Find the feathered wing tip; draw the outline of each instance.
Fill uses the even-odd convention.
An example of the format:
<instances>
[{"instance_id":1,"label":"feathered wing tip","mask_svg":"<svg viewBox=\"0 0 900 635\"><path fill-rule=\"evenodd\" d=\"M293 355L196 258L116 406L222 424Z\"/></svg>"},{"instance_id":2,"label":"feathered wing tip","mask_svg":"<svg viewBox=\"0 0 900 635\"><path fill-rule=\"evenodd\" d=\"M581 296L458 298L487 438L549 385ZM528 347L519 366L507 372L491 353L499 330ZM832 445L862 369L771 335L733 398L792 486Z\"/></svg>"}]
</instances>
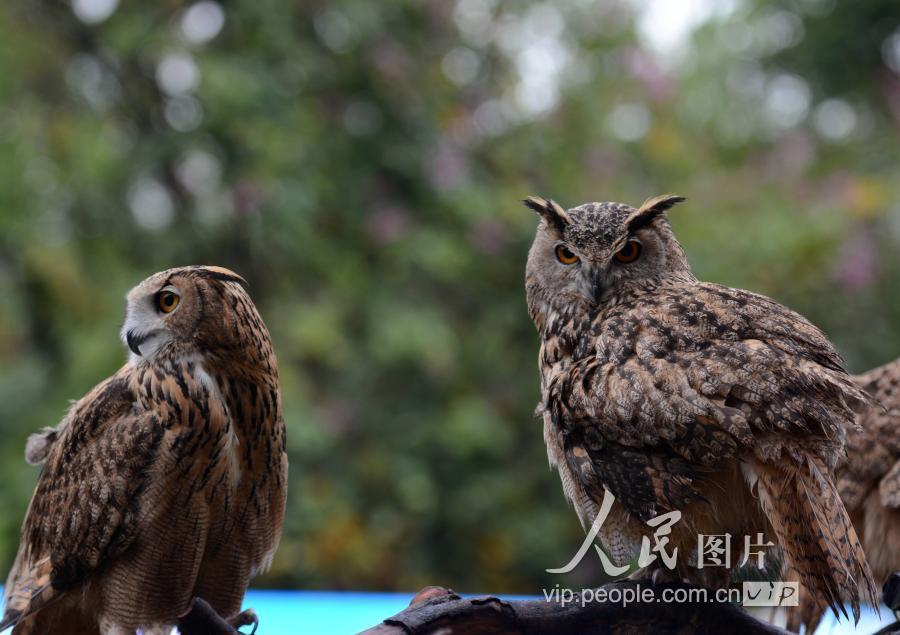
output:
<instances>
[{"instance_id":1,"label":"feathered wing tip","mask_svg":"<svg viewBox=\"0 0 900 635\"><path fill-rule=\"evenodd\" d=\"M49 558L44 558L29 567L24 571L20 569L24 556L23 552L20 548L5 590L5 598L6 610L0 625L0 632L9 627L17 624L22 620L38 611L61 596L61 592L54 589L50 581L52 570L52 564Z\"/></svg>"},{"instance_id":2,"label":"feathered wing tip","mask_svg":"<svg viewBox=\"0 0 900 635\"><path fill-rule=\"evenodd\" d=\"M797 576L816 605L822 610L828 605L838 618L840 612L847 617L843 602L851 603L854 622L859 621L861 601L878 608L878 595L861 544L823 460L809 456L807 464L786 466L769 464L757 461L755 465L760 503L784 552L786 568L790 577Z\"/></svg>"},{"instance_id":3,"label":"feathered wing tip","mask_svg":"<svg viewBox=\"0 0 900 635\"><path fill-rule=\"evenodd\" d=\"M880 400L878 395L867 390L856 381L854 377L842 373L841 379L844 398L849 409L856 414L864 413L872 409L882 412L886 411ZM857 418L854 418L852 427L857 430L863 430Z\"/></svg>"},{"instance_id":4,"label":"feathered wing tip","mask_svg":"<svg viewBox=\"0 0 900 635\"><path fill-rule=\"evenodd\" d=\"M549 226L562 233L567 225L570 225L572 221L564 208L552 200L539 197L532 196L523 200L524 204L535 212L548 223Z\"/></svg>"}]
</instances>

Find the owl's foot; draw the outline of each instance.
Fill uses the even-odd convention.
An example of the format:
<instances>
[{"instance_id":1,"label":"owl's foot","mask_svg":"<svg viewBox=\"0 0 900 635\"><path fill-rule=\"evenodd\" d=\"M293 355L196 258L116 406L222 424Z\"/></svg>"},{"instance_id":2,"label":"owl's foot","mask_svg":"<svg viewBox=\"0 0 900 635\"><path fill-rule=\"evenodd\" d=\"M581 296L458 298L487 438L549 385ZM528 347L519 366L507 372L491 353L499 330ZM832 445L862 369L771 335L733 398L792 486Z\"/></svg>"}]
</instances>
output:
<instances>
[{"instance_id":1,"label":"owl's foot","mask_svg":"<svg viewBox=\"0 0 900 635\"><path fill-rule=\"evenodd\" d=\"M252 629L249 633L249 635L255 635L258 625L259 620L257 615L253 609L247 609L231 617L226 620L229 625L233 627L235 631L239 631L240 627L252 625Z\"/></svg>"},{"instance_id":2,"label":"owl's foot","mask_svg":"<svg viewBox=\"0 0 900 635\"><path fill-rule=\"evenodd\" d=\"M232 635L237 631L229 622L224 619L202 598L194 597L188 610L177 622L178 631L184 635Z\"/></svg>"}]
</instances>

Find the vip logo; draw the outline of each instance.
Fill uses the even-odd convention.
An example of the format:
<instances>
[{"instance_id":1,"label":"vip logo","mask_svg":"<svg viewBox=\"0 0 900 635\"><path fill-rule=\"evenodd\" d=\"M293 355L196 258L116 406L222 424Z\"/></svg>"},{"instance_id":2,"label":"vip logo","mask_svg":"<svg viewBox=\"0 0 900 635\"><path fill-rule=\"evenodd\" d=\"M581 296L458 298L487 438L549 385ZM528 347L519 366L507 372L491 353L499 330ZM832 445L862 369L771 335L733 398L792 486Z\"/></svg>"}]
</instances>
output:
<instances>
[{"instance_id":1,"label":"vip logo","mask_svg":"<svg viewBox=\"0 0 900 635\"><path fill-rule=\"evenodd\" d=\"M744 581L742 587L743 594L742 601L743 606L799 606L799 582L782 582Z\"/></svg>"}]
</instances>

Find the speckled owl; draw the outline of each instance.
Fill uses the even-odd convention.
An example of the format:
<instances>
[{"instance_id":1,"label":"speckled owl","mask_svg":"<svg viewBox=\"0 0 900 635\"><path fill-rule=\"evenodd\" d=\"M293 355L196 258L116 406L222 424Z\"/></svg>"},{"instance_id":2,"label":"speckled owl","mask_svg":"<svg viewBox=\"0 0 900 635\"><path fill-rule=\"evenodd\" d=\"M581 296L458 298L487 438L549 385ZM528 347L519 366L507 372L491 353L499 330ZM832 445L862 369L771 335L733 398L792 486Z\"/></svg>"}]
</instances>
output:
<instances>
[{"instance_id":1,"label":"speckled owl","mask_svg":"<svg viewBox=\"0 0 900 635\"><path fill-rule=\"evenodd\" d=\"M642 536L654 533L645 522L661 514L680 510L682 519L673 526L670 545L679 549L677 570L644 571L716 587L728 584L732 570L743 561L744 538L762 533L783 553L786 580L799 580L821 606L839 607L848 600L858 617L860 599L874 600L875 589L862 548L837 491L833 471L843 451L846 430L854 425L854 410L870 399L852 380L828 339L806 319L765 296L697 280L664 214L683 198L661 195L636 209L620 203L591 203L567 210L551 201L534 198L525 201L542 219L528 257L526 279L528 309L540 336L541 413L550 462L558 469L565 493L585 526L592 524L606 489L617 499L598 536L614 562L623 566L638 556ZM731 568L697 568L698 535L719 535L731 533Z\"/></svg>"},{"instance_id":2,"label":"speckled owl","mask_svg":"<svg viewBox=\"0 0 900 635\"><path fill-rule=\"evenodd\" d=\"M70 634L169 633L195 596L205 599L221 616L237 615L250 578L269 567L281 533L287 484L287 461L277 365L269 333L237 274L223 268L198 266L166 270L150 277L129 292L122 338L132 352L125 366L74 404L59 426L33 437L25 455L44 464L23 525L19 550L5 588L6 611L1 628L14 625L13 634L65 633Z\"/></svg>"}]
</instances>

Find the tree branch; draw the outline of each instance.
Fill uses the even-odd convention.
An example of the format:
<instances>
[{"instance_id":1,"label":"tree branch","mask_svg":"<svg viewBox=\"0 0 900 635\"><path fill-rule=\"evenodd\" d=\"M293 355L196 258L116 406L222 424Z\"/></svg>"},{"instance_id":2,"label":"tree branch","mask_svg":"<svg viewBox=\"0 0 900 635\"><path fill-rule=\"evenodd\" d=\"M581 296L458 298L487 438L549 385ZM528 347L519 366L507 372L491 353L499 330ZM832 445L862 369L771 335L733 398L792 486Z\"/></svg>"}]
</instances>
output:
<instances>
[{"instance_id":1,"label":"tree branch","mask_svg":"<svg viewBox=\"0 0 900 635\"><path fill-rule=\"evenodd\" d=\"M177 626L181 635L244 635L239 629L243 626L253 626L250 635L255 634L258 623L257 617L253 609L248 609L230 618L223 618L202 598L194 597L187 613L179 618Z\"/></svg>"},{"instance_id":2,"label":"tree branch","mask_svg":"<svg viewBox=\"0 0 900 635\"><path fill-rule=\"evenodd\" d=\"M786 631L757 619L733 603L705 602L634 602L626 605L610 602L586 602L583 608L577 595L573 602L564 606L559 601L531 600L510 601L491 596L465 599L449 590L430 586L418 594L407 609L366 631L362 635L422 635L448 629L452 632L461 632L485 635L517 635L523 633L613 632L618 633L690 633L725 632L765 635L785 635ZM646 588L650 582L626 580L605 585L605 590L616 586L620 590ZM685 584L654 584L654 597L659 598L665 588L689 589L698 588Z\"/></svg>"}]
</instances>

